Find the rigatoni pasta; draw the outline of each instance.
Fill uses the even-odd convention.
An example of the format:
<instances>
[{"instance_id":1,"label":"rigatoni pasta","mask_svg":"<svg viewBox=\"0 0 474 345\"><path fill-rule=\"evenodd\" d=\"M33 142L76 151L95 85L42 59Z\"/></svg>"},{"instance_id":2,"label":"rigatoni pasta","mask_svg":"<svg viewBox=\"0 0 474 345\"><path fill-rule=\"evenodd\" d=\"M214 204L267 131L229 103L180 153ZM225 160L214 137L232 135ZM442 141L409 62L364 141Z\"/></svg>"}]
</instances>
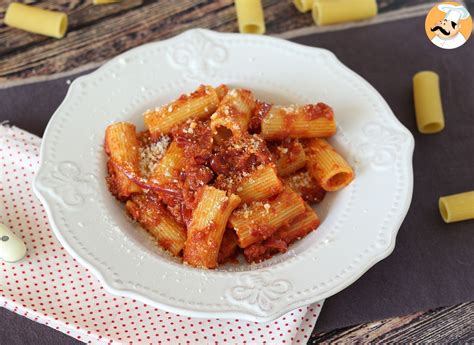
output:
<instances>
[{"instance_id":1,"label":"rigatoni pasta","mask_svg":"<svg viewBox=\"0 0 474 345\"><path fill-rule=\"evenodd\" d=\"M222 99L215 113L211 117L211 121L210 125L215 137L219 137L222 141L231 137L240 137L246 133L247 133L248 125L256 104L255 99L251 91L243 89L233 89L227 93Z\"/></svg>"},{"instance_id":2,"label":"rigatoni pasta","mask_svg":"<svg viewBox=\"0 0 474 345\"><path fill-rule=\"evenodd\" d=\"M147 111L144 116L144 121L151 135L156 135L169 134L172 128L191 118L200 119L204 119L210 117L212 113L216 110L219 103L218 95L213 87L201 85L196 91L188 95L183 95L173 102L151 111Z\"/></svg>"},{"instance_id":3,"label":"rigatoni pasta","mask_svg":"<svg viewBox=\"0 0 474 345\"><path fill-rule=\"evenodd\" d=\"M377 13L377 4L376 0L313 0L312 16L315 23L320 26L354 21L358 21L374 17Z\"/></svg>"},{"instance_id":4,"label":"rigatoni pasta","mask_svg":"<svg viewBox=\"0 0 474 345\"><path fill-rule=\"evenodd\" d=\"M261 0L234 0L237 15L239 30L241 33L256 34L265 34L265 24L263 10Z\"/></svg>"},{"instance_id":5,"label":"rigatoni pasta","mask_svg":"<svg viewBox=\"0 0 474 345\"><path fill-rule=\"evenodd\" d=\"M108 157L108 170L107 183L112 194L125 203L127 213L155 238L158 245L187 264L197 268L212 269L224 264L237 262L236 256L242 253L248 262L258 262L287 251L289 245L317 228L320 223L319 217L309 205L321 202L327 192L335 191L350 183L354 176L352 169L324 138L333 135L336 129L332 108L323 103L284 107L257 100L251 91L244 89L231 89L224 84L215 87L202 85L193 93L184 95L162 107L144 114L145 131L137 133L134 124L121 122L106 127L104 147Z\"/></svg>"},{"instance_id":6,"label":"rigatoni pasta","mask_svg":"<svg viewBox=\"0 0 474 345\"><path fill-rule=\"evenodd\" d=\"M417 126L419 131L424 134L431 134L439 132L444 128L445 124L440 92L439 77L434 71L422 71L415 74L413 78L413 91Z\"/></svg>"},{"instance_id":7,"label":"rigatoni pasta","mask_svg":"<svg viewBox=\"0 0 474 345\"><path fill-rule=\"evenodd\" d=\"M474 219L474 191L467 192L441 197L439 199L439 207L440 213L443 219L447 223L456 222L470 219Z\"/></svg>"},{"instance_id":8,"label":"rigatoni pasta","mask_svg":"<svg viewBox=\"0 0 474 345\"><path fill-rule=\"evenodd\" d=\"M254 243L264 240L269 237L280 227L292 221L297 216L304 212L305 208L303 199L287 186L277 197L266 202L261 201L244 204L237 210L233 213L229 220L230 225L234 228L237 234L240 248L244 248Z\"/></svg>"},{"instance_id":9,"label":"rigatoni pasta","mask_svg":"<svg viewBox=\"0 0 474 345\"><path fill-rule=\"evenodd\" d=\"M318 138L313 138L306 141L306 152L308 159L308 170L318 183L323 188L327 191L336 191L346 186L353 180L354 176L353 170L347 162L342 157L326 140Z\"/></svg>"},{"instance_id":10,"label":"rigatoni pasta","mask_svg":"<svg viewBox=\"0 0 474 345\"><path fill-rule=\"evenodd\" d=\"M303 13L307 12L311 10L313 5L313 0L293 0L293 2L295 6L299 11Z\"/></svg>"},{"instance_id":11,"label":"rigatoni pasta","mask_svg":"<svg viewBox=\"0 0 474 345\"><path fill-rule=\"evenodd\" d=\"M271 257L277 253L284 253L290 244L304 237L312 231L316 230L320 223L320 219L314 210L306 203L305 206L305 211L288 224L281 227L269 238L262 242L249 246L244 249L244 255L248 262L260 262Z\"/></svg>"},{"instance_id":12,"label":"rigatoni pasta","mask_svg":"<svg viewBox=\"0 0 474 345\"><path fill-rule=\"evenodd\" d=\"M267 140L282 140L286 138L299 138L328 137L334 135L336 131L336 125L333 114L333 110L324 103L319 103L315 105L295 106L272 106L262 120L261 129L262 127L262 137Z\"/></svg>"},{"instance_id":13,"label":"rigatoni pasta","mask_svg":"<svg viewBox=\"0 0 474 345\"><path fill-rule=\"evenodd\" d=\"M14 2L12 2L8 7L4 19L4 23L9 26L34 33L57 38L62 38L66 33L68 25L68 18L66 13L47 10L36 7Z\"/></svg>"},{"instance_id":14,"label":"rigatoni pasta","mask_svg":"<svg viewBox=\"0 0 474 345\"><path fill-rule=\"evenodd\" d=\"M302 144L296 139L290 139L278 144L279 145L270 146L270 149L273 154L275 159L275 163L278 173L282 177L287 176L305 167L307 162L307 158Z\"/></svg>"},{"instance_id":15,"label":"rigatoni pasta","mask_svg":"<svg viewBox=\"0 0 474 345\"><path fill-rule=\"evenodd\" d=\"M139 175L139 145L135 127L132 123L120 122L107 127L105 135L104 148L109 157L108 165L109 177L107 180L110 190L116 197L120 199L128 197L133 193L140 192L141 188L132 181L129 177Z\"/></svg>"},{"instance_id":16,"label":"rigatoni pasta","mask_svg":"<svg viewBox=\"0 0 474 345\"><path fill-rule=\"evenodd\" d=\"M144 228L155 238L160 246L171 253L176 256L183 250L186 237L186 231L185 227L177 222L169 212L165 209L163 204L156 197L149 197L143 194L131 196L131 199L126 202L126 208L131 217L137 221Z\"/></svg>"},{"instance_id":17,"label":"rigatoni pasta","mask_svg":"<svg viewBox=\"0 0 474 345\"><path fill-rule=\"evenodd\" d=\"M196 267L207 268L213 268L217 267L219 250L228 219L231 213L240 204L240 198L232 193L229 197L226 192L210 186L205 186L201 194L199 202L193 212L192 220L188 228L188 236L186 242L183 258L184 262Z\"/></svg>"}]
</instances>

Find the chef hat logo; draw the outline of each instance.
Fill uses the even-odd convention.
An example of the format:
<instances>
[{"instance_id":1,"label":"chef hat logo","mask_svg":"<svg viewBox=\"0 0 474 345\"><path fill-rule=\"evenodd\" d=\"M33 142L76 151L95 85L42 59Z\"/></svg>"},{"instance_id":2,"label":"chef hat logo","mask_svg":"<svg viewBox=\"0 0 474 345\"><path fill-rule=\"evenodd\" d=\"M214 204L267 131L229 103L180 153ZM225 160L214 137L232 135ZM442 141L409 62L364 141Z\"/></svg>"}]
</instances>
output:
<instances>
[{"instance_id":1,"label":"chef hat logo","mask_svg":"<svg viewBox=\"0 0 474 345\"><path fill-rule=\"evenodd\" d=\"M430 41L436 46L443 49L455 49L465 44L469 38L472 32L472 18L468 10L464 5L454 2L443 2L433 6L426 18L425 25L425 31Z\"/></svg>"}]
</instances>

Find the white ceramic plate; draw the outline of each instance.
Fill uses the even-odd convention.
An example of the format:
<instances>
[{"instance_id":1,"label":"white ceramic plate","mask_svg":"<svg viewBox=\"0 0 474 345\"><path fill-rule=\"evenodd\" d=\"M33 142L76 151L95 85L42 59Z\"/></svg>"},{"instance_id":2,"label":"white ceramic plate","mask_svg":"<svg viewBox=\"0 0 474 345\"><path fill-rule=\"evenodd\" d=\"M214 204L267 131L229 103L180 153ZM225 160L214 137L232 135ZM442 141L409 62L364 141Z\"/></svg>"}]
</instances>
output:
<instances>
[{"instance_id":1,"label":"white ceramic plate","mask_svg":"<svg viewBox=\"0 0 474 345\"><path fill-rule=\"evenodd\" d=\"M171 312L200 317L240 318L259 321L272 320L292 309L324 299L347 287L377 262L393 252L397 232L410 204L412 193L412 157L414 141L409 131L400 124L382 97L366 81L343 65L327 50L307 47L270 37L218 33L199 29L189 31L171 39L138 47L115 58L94 72L73 82L65 99L52 118L45 133L41 151L41 166L35 181L35 191L45 206L54 232L66 249L80 262L93 272L110 292L134 298ZM329 194L317 210L323 220L319 229L291 247L289 252L257 265L232 265L209 271L183 266L152 245L146 233L128 219L123 206L112 197L105 184L106 168L102 144L106 126L119 120L130 121L143 128L142 114L145 110L168 102L184 92L192 91L201 83L216 85L222 83L249 88L261 99L281 104L326 102L334 108L339 131L331 141L356 169L356 179L350 186L339 192Z\"/></svg>"}]
</instances>

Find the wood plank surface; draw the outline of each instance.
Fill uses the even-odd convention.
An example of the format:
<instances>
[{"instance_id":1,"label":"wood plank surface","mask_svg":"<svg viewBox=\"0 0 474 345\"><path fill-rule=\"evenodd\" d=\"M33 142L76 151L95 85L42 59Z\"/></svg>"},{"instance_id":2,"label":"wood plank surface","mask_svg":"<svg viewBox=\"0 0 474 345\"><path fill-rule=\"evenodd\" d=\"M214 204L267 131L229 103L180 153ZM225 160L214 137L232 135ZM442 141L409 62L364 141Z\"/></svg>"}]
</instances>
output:
<instances>
[{"instance_id":1,"label":"wood plank surface","mask_svg":"<svg viewBox=\"0 0 474 345\"><path fill-rule=\"evenodd\" d=\"M126 0L119 4L96 6L91 5L91 1L81 0L68 1L64 0L44 1L30 1L25 1L41 7L63 11L68 13L71 25L67 34L63 39L48 38L0 25L0 82L67 71L92 62L101 62L119 54L124 51L144 43L171 37L190 28L199 27L228 32L237 32L236 15L232 0L186 0L168 1ZM276 34L298 28L313 25L310 13L300 14L289 0L263 0L268 34ZM426 0L379 0L379 12L382 13L427 2ZM0 0L0 13L5 10L8 1Z\"/></svg>"},{"instance_id":2,"label":"wood plank surface","mask_svg":"<svg viewBox=\"0 0 474 345\"><path fill-rule=\"evenodd\" d=\"M92 63L105 61L124 51L144 43L168 38L190 28L201 27L227 32L237 32L236 15L232 0L125 0L118 4L102 6L93 6L90 0L24 0L19 2L68 13L70 24L67 36L59 40L29 33L7 27L3 23L3 17L10 0L0 0L0 83L10 80L18 80L34 76L41 76L68 71ZM346 328L320 334L316 331L309 340L310 344L339 342L344 343L360 342L387 343L427 342L444 343L474 343L474 302L472 302ZM81 343L53 330L5 310L0 310L0 344L77 344ZM298 13L289 0L263 0L268 34L278 34L286 31L313 25L311 15ZM433 2L429 0L378 0L379 12L386 13L419 4ZM474 0L466 0L467 7L473 12Z\"/></svg>"}]
</instances>

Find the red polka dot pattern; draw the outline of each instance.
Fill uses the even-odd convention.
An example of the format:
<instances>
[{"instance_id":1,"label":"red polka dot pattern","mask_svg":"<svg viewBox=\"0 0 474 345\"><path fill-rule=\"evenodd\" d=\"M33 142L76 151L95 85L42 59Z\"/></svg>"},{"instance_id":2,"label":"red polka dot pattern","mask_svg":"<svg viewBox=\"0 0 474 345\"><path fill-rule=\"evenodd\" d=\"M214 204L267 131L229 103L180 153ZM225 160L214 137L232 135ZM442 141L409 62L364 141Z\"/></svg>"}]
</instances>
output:
<instances>
[{"instance_id":1,"label":"red polka dot pattern","mask_svg":"<svg viewBox=\"0 0 474 345\"><path fill-rule=\"evenodd\" d=\"M27 256L20 262L11 264L0 261L0 305L26 317L49 326L87 343L141 343L145 344L188 343L262 343L277 344L306 343L313 329L321 308L321 303L293 310L274 322L258 323L235 319L196 319L165 312L135 300L111 295L106 292L95 277L68 254L52 234L44 208L32 192L32 182L39 163L39 153L40 139L16 128L8 128L0 125L0 221L10 227L27 245Z\"/></svg>"}]
</instances>

